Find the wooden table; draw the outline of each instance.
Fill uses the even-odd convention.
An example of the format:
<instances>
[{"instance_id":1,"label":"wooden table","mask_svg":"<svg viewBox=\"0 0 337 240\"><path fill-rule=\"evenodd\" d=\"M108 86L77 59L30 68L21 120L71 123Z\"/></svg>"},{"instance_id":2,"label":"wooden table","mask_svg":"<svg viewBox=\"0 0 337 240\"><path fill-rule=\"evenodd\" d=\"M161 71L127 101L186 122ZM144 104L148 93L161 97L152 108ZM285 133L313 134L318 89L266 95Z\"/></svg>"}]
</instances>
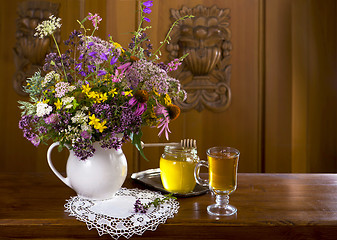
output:
<instances>
[{"instance_id":1,"label":"wooden table","mask_svg":"<svg viewBox=\"0 0 337 240\"><path fill-rule=\"evenodd\" d=\"M160 225L156 231L147 231L141 236L134 236L130 239L251 239L297 239L337 239L337 174L238 174L238 190L232 194L230 202L238 208L238 212L235 216L227 217L215 217L207 214L206 207L214 201L210 194L189 198L179 198L180 207L178 214L164 224ZM89 231L85 223L78 221L64 212L65 200L76 194L61 182L51 173L14 174L0 174L0 239L113 239L107 234L99 238L95 229ZM129 188L142 188L143 186L134 182L129 177L124 185Z\"/></svg>"}]
</instances>

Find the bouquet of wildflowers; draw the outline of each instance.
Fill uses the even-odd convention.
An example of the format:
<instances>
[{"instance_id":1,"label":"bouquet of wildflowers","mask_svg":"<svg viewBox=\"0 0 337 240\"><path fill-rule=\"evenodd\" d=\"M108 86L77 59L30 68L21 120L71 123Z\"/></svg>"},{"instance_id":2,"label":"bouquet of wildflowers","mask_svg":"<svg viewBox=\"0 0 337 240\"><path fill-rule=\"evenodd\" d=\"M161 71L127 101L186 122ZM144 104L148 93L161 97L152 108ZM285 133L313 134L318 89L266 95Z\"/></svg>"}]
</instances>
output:
<instances>
[{"instance_id":1,"label":"bouquet of wildflowers","mask_svg":"<svg viewBox=\"0 0 337 240\"><path fill-rule=\"evenodd\" d=\"M68 40L64 42L66 51L62 54L53 34L61 26L60 19L53 16L36 27L36 36L53 38L58 52L47 54L42 72L36 72L27 82L25 90L29 95L30 101L19 101L22 114L19 126L23 131L25 137L36 146L49 140L58 141L61 148L66 145L73 150L76 156L83 160L93 155L95 151L92 143L98 141L103 148L120 148L125 141L131 140L140 151L141 149L140 143L142 126L153 126L159 128L159 135L165 133L167 139L169 131L168 123L178 117L181 109L172 103L178 99L182 100L186 99L186 92L182 90L179 81L169 76L168 72L175 70L184 58L177 59L167 64L158 62L161 47L169 40L169 33L177 22L174 23L165 39L154 53L151 53L152 46L144 31L149 27L142 28L142 21L151 21L143 15L151 12L152 1L144 1L141 6L141 22L128 47L124 48L110 37L106 41L93 35L102 19L96 14L89 14L83 21L79 23L80 29L72 32ZM93 30L88 29L84 26L86 21L93 25Z\"/></svg>"}]
</instances>

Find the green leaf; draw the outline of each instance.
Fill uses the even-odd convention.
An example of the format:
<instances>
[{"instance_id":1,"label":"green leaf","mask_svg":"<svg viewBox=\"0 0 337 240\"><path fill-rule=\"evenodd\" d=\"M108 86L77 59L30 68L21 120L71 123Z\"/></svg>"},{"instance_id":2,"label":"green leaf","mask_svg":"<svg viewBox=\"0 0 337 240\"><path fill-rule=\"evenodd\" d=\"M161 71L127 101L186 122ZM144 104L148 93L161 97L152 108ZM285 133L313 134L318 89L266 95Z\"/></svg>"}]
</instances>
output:
<instances>
[{"instance_id":1,"label":"green leaf","mask_svg":"<svg viewBox=\"0 0 337 240\"><path fill-rule=\"evenodd\" d=\"M59 153L60 152L63 150L63 146L61 144L57 146L59 147L57 148Z\"/></svg>"},{"instance_id":2,"label":"green leaf","mask_svg":"<svg viewBox=\"0 0 337 240\"><path fill-rule=\"evenodd\" d=\"M130 137L132 141L132 144L135 145L135 146L138 150L143 158L147 161L149 161L146 157L143 151L143 149L141 145L141 143L142 131L140 130L137 134L133 133L130 134Z\"/></svg>"},{"instance_id":3,"label":"green leaf","mask_svg":"<svg viewBox=\"0 0 337 240\"><path fill-rule=\"evenodd\" d=\"M73 109L76 109L77 106L79 106L79 104L76 100L75 98L72 103L73 105Z\"/></svg>"}]
</instances>

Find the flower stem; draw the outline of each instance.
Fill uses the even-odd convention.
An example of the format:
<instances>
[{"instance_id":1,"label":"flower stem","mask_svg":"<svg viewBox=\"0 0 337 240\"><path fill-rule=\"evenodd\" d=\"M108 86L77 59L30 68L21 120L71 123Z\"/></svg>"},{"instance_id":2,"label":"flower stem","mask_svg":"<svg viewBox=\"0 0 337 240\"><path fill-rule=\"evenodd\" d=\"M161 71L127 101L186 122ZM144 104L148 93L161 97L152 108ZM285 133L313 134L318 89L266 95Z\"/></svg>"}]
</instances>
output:
<instances>
[{"instance_id":1,"label":"flower stem","mask_svg":"<svg viewBox=\"0 0 337 240\"><path fill-rule=\"evenodd\" d=\"M168 32L164 40L165 41L162 41L160 46L159 47L152 56L156 57L157 52L160 52L160 50L166 42L167 44L171 38L170 39L170 34L173 29L181 20L185 20L187 18L191 18L195 16L191 15L187 15L185 16L184 16L178 19L173 23Z\"/></svg>"},{"instance_id":2,"label":"flower stem","mask_svg":"<svg viewBox=\"0 0 337 240\"><path fill-rule=\"evenodd\" d=\"M132 55L134 55L139 43L137 43L137 40L140 35L140 33L144 30L141 28L143 21L143 11L142 4L140 4L140 11L139 9L140 15L140 20L139 25L135 34L135 45L132 51Z\"/></svg>"},{"instance_id":3,"label":"flower stem","mask_svg":"<svg viewBox=\"0 0 337 240\"><path fill-rule=\"evenodd\" d=\"M56 40L53 33L52 35L51 33L51 35L53 39L59 55L61 60L61 65L62 63L63 70L65 77L66 81L67 80L67 76L64 65L62 58L62 56L58 45Z\"/></svg>"}]
</instances>

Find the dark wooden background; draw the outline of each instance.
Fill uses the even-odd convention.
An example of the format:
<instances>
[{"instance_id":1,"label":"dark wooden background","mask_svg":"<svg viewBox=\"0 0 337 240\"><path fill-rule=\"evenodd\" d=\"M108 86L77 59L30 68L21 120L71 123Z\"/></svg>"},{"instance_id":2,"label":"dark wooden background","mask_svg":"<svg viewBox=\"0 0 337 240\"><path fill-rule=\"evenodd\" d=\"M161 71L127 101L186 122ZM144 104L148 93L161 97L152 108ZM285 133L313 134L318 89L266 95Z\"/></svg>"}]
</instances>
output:
<instances>
[{"instance_id":1,"label":"dark wooden background","mask_svg":"<svg viewBox=\"0 0 337 240\"><path fill-rule=\"evenodd\" d=\"M201 112L191 111L183 113L180 118L171 124L171 141L178 141L183 138L195 138L198 142L198 151L201 158L205 158L206 149L215 145L225 145L235 147L241 151L239 172L336 172L337 123L336 118L337 105L336 46L336 28L337 4L335 0L154 0L152 20L151 38L155 46L163 39L170 26L170 8L180 9L184 5L191 8L199 4L231 9L231 25L233 49L231 53L232 75L231 80L232 102L227 112L215 113L205 110ZM17 95L12 86L12 80L15 70L13 55L18 4L23 0L1 1L0 20L0 171L41 172L49 171L46 161L47 145L36 148L24 139L18 125L20 114L17 101L26 99ZM85 17L89 11L101 15L104 19L97 34L102 38L110 34L125 47L131 38L128 32L135 30L137 22L137 0L51 0L60 4L60 16L63 22L61 37L64 41L70 32L77 27L76 20ZM154 148L145 150L150 162L143 160L131 144L127 144L123 147L129 163L129 173L150 168L158 167L159 157L164 149ZM157 129L144 129L144 142L156 142L165 140L157 138ZM64 169L66 153L55 154L55 164L59 169Z\"/></svg>"}]
</instances>

